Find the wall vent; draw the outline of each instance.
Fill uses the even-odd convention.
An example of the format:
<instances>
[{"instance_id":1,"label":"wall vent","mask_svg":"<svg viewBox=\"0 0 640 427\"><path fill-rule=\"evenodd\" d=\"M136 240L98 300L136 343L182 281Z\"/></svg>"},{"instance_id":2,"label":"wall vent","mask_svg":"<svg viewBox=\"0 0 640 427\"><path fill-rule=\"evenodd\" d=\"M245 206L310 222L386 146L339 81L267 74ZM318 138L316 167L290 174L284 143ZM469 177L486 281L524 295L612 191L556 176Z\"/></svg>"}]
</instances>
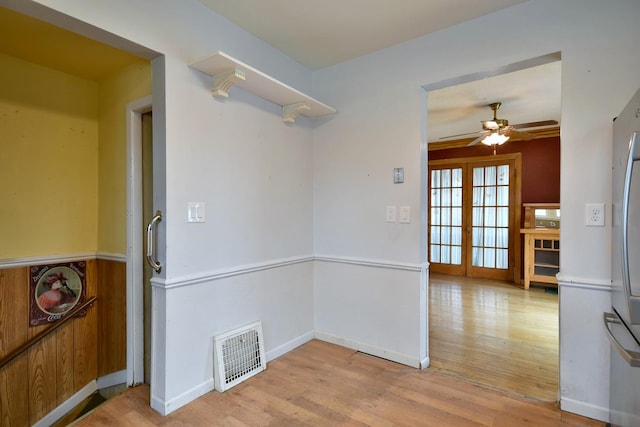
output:
<instances>
[{"instance_id":1,"label":"wall vent","mask_svg":"<svg viewBox=\"0 0 640 427\"><path fill-rule=\"evenodd\" d=\"M219 335L214 337L214 364L215 368L214 379L216 391L223 392L267 368L264 352L264 346L261 321L257 321L251 324Z\"/></svg>"}]
</instances>

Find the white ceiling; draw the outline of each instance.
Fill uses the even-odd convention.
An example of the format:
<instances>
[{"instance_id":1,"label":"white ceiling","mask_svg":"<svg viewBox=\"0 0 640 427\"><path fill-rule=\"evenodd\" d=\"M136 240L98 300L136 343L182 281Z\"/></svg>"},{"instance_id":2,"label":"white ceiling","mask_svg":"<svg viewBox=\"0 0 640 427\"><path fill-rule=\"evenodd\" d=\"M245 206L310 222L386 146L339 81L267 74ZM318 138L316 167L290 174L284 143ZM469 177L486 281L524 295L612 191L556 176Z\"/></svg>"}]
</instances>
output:
<instances>
[{"instance_id":1,"label":"white ceiling","mask_svg":"<svg viewBox=\"0 0 640 427\"><path fill-rule=\"evenodd\" d=\"M429 91L428 96L428 139L432 142L454 139L448 137L466 133L482 131L481 121L493 119L493 113L487 104L498 102L502 103L497 113L498 118L507 119L511 125L551 120L560 123L561 81L561 62L556 59L556 55L551 55L545 59L551 62L501 74L488 78L481 79ZM532 130L537 128L527 128Z\"/></svg>"},{"instance_id":2,"label":"white ceiling","mask_svg":"<svg viewBox=\"0 0 640 427\"><path fill-rule=\"evenodd\" d=\"M336 64L488 14L525 1L520 0L317 0L199 0L204 4L236 24L313 70Z\"/></svg>"},{"instance_id":3,"label":"white ceiling","mask_svg":"<svg viewBox=\"0 0 640 427\"><path fill-rule=\"evenodd\" d=\"M362 55L514 5L525 0L456 0L453 8L451 0L221 0L199 0L293 58L313 69L352 59ZM498 101L503 103L498 115L513 124L545 120L560 120L560 61L492 77L482 76L471 82L463 76L450 76L451 80L434 90L429 90L428 105L428 136L430 141L438 141L441 137L482 130L480 121L490 119L492 114L487 104ZM0 51L18 57L90 79L97 79L135 58L110 47L89 41L82 37L0 7ZM461 81L467 82L449 87L444 86Z\"/></svg>"},{"instance_id":4,"label":"white ceiling","mask_svg":"<svg viewBox=\"0 0 640 427\"><path fill-rule=\"evenodd\" d=\"M337 64L433 32L515 5L525 0L323 0L199 0L204 4L246 30L313 70ZM428 99L428 141L437 141L446 136L482 130L480 120L487 120L493 117L487 104L499 101L503 103L497 116L515 124L547 120L560 121L560 61L492 77L482 76L478 80L430 91ZM464 82L464 76L449 76L453 82L459 77Z\"/></svg>"}]
</instances>

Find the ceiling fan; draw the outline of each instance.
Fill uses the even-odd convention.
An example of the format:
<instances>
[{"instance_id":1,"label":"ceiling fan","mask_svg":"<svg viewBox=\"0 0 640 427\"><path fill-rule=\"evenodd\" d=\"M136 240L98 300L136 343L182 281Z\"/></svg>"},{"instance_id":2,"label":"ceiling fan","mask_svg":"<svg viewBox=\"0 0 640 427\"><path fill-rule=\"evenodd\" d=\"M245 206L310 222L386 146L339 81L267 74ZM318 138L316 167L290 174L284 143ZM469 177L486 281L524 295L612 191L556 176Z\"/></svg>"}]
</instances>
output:
<instances>
[{"instance_id":1,"label":"ceiling fan","mask_svg":"<svg viewBox=\"0 0 640 427\"><path fill-rule=\"evenodd\" d=\"M493 112L493 119L489 120L481 121L483 130L479 132L479 136L466 146L473 146L480 142L487 145L500 145L507 141L510 137L516 137L523 140L530 140L534 138L533 134L517 130L536 127L556 125L559 123L554 120L550 120L510 125L506 119L501 119L497 117L497 111L503 103L495 102L487 105ZM449 136L440 139L448 139L454 137L458 137L478 134L478 132Z\"/></svg>"}]
</instances>

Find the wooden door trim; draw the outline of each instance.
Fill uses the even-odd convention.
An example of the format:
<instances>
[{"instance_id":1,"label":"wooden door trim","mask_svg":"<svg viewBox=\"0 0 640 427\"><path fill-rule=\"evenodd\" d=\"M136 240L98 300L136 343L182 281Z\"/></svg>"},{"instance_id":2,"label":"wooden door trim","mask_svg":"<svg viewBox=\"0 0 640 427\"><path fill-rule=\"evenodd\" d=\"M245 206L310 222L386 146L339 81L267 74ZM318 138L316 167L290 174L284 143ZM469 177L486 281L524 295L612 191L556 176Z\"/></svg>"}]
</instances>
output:
<instances>
[{"instance_id":1,"label":"wooden door trim","mask_svg":"<svg viewBox=\"0 0 640 427\"><path fill-rule=\"evenodd\" d=\"M521 180L522 174L522 153L507 153L497 155L433 160L428 161L428 170L433 166L443 166L459 164L468 164L507 160L512 160L514 164L513 176L515 189L514 194L514 204L511 206L514 210L514 224L510 234L510 238L513 243L513 250L509 257L513 257L513 275L512 279L514 283L521 284L521 237L519 232L521 221L521 211L522 207L521 198L522 184ZM430 185L427 185L427 191L430 192ZM426 231L430 236L430 228ZM427 248L427 254L429 254L429 248ZM430 200L426 203L430 204Z\"/></svg>"}]
</instances>

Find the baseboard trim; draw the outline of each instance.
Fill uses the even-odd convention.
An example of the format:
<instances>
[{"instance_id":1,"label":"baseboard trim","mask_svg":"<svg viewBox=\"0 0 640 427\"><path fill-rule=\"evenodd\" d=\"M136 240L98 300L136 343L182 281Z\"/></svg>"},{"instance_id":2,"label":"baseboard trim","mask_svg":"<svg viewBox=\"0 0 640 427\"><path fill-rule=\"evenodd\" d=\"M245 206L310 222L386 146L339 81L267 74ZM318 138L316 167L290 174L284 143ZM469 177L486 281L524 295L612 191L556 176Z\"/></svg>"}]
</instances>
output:
<instances>
[{"instance_id":1,"label":"baseboard trim","mask_svg":"<svg viewBox=\"0 0 640 427\"><path fill-rule=\"evenodd\" d=\"M127 383L127 370L121 370L101 377L97 379L97 385L98 389L101 389Z\"/></svg>"},{"instance_id":2,"label":"baseboard trim","mask_svg":"<svg viewBox=\"0 0 640 427\"><path fill-rule=\"evenodd\" d=\"M374 346L354 340L337 336L319 331L315 331L314 335L316 339L324 341L341 346L349 348L378 357L396 362L405 365L416 368L420 368L421 364L421 359L379 347Z\"/></svg>"},{"instance_id":3,"label":"baseboard trim","mask_svg":"<svg viewBox=\"0 0 640 427\"><path fill-rule=\"evenodd\" d=\"M96 380L93 380L72 396L40 420L33 425L33 427L47 427L51 425L73 409L85 399L98 390Z\"/></svg>"},{"instance_id":4,"label":"baseboard trim","mask_svg":"<svg viewBox=\"0 0 640 427\"><path fill-rule=\"evenodd\" d=\"M306 343L314 338L314 332L310 331L271 350L266 352L266 358L267 362L271 361Z\"/></svg>"},{"instance_id":5,"label":"baseboard trim","mask_svg":"<svg viewBox=\"0 0 640 427\"><path fill-rule=\"evenodd\" d=\"M429 367L430 365L430 359L427 355L420 363L420 369L425 369Z\"/></svg>"},{"instance_id":6,"label":"baseboard trim","mask_svg":"<svg viewBox=\"0 0 640 427\"><path fill-rule=\"evenodd\" d=\"M573 413L604 422L609 422L609 408L600 407L572 399L561 398L560 403L560 408L564 411Z\"/></svg>"},{"instance_id":7,"label":"baseboard trim","mask_svg":"<svg viewBox=\"0 0 640 427\"><path fill-rule=\"evenodd\" d=\"M214 389L214 380L211 378L191 389L167 401L163 400L152 394L150 401L150 406L162 415L167 415L185 405L191 402Z\"/></svg>"}]
</instances>

